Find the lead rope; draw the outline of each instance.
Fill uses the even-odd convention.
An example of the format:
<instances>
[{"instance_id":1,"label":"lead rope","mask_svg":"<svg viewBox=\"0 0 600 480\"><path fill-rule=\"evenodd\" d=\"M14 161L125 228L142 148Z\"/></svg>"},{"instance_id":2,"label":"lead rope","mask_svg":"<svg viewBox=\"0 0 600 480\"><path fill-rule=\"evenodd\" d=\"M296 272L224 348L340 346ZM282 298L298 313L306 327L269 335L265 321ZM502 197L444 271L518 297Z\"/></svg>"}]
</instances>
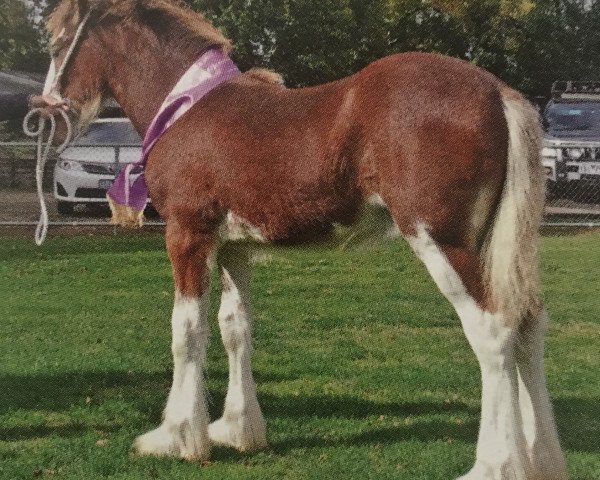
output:
<instances>
[{"instance_id":1,"label":"lead rope","mask_svg":"<svg viewBox=\"0 0 600 480\"><path fill-rule=\"evenodd\" d=\"M28 137L37 138L37 146L36 153L37 157L36 170L36 183L38 199L40 204L40 217L37 224L35 234L35 242L38 246L42 245L47 235L48 227L48 213L42 187L44 170L54 140L56 129L56 120L53 114L48 114L46 108L36 108L29 111L23 121L23 131ZM48 93L50 94L55 93L60 97L56 90L61 77L71 56L74 51L83 31L83 29L90 15L89 11L78 27L76 33L63 62L54 80ZM72 125L67 113L64 109L59 108L58 111L65 122L67 130L65 139L60 146L56 149L57 153L61 153L71 141L72 137ZM49 120L50 128L46 142L44 142L44 134L47 119ZM37 129L30 128L31 120L38 115L38 124Z\"/></svg>"},{"instance_id":2,"label":"lead rope","mask_svg":"<svg viewBox=\"0 0 600 480\"><path fill-rule=\"evenodd\" d=\"M56 120L53 115L49 115L50 128L46 142L44 142L44 133L46 125L46 113L44 108L34 108L26 116L23 122L23 130L26 135L33 138L37 136L37 152L36 175L36 182L38 199L40 204L40 216L35 233L35 243L40 247L46 238L48 227L48 213L42 187L45 165L51 149L55 134L56 126ZM72 136L72 127L71 122L67 114L64 110L60 109L59 111L67 126L67 133L64 141L57 149L57 153L61 153L70 141ZM39 115L37 129L31 129L29 125L32 118Z\"/></svg>"}]
</instances>

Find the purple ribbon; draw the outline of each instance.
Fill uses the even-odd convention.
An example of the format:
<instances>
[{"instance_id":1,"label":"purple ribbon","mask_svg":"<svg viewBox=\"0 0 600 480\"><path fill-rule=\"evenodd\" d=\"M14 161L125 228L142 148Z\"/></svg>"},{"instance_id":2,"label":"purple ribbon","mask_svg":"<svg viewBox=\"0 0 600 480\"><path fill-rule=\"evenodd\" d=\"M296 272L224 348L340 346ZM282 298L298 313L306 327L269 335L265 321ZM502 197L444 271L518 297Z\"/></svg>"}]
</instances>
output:
<instances>
[{"instance_id":1,"label":"purple ribbon","mask_svg":"<svg viewBox=\"0 0 600 480\"><path fill-rule=\"evenodd\" d=\"M143 211L146 205L148 197L148 192L143 172L131 183L131 176L133 169L139 166L144 168L150 151L162 134L196 103L212 90L227 81L235 77L241 73L235 64L221 48L214 48L205 52L184 74L164 101L149 127L145 135L142 148L142 156L139 161L128 165L120 173L107 193L115 203L132 208L137 211Z\"/></svg>"}]
</instances>

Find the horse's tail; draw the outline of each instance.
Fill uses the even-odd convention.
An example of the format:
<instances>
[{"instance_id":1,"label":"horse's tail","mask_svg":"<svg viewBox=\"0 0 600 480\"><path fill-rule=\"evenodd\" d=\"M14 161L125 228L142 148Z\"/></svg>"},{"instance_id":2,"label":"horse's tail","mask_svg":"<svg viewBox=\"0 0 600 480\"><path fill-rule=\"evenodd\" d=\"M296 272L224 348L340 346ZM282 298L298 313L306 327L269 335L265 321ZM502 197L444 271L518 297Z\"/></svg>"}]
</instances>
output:
<instances>
[{"instance_id":1,"label":"horse's tail","mask_svg":"<svg viewBox=\"0 0 600 480\"><path fill-rule=\"evenodd\" d=\"M538 232L544 208L544 179L541 160L541 142L542 134L539 114L529 102L519 94L505 87L501 93L508 130L508 155L505 181L500 201L495 212L495 217L484 246L483 254L485 282L495 308L503 314L507 323L518 322L529 313L536 313L541 306L541 297L538 267Z\"/></svg>"}]
</instances>

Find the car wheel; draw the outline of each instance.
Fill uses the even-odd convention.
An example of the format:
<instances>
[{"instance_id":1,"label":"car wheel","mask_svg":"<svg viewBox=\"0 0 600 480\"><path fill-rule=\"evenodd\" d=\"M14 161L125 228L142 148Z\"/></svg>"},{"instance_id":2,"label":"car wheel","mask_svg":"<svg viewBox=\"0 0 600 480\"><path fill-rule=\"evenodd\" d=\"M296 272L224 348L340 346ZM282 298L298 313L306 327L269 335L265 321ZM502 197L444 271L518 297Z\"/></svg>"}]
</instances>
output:
<instances>
[{"instance_id":1,"label":"car wheel","mask_svg":"<svg viewBox=\"0 0 600 480\"><path fill-rule=\"evenodd\" d=\"M70 202L58 201L57 204L57 210L59 214L68 215L72 215L74 211L74 204Z\"/></svg>"}]
</instances>

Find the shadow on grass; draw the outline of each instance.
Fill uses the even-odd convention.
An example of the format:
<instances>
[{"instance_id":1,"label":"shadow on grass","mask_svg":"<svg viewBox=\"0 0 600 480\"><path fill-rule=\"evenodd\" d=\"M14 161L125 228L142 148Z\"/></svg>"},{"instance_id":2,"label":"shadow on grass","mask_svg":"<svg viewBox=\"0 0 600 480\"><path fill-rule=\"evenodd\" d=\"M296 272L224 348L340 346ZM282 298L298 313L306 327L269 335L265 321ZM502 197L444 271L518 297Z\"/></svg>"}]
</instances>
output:
<instances>
[{"instance_id":1,"label":"shadow on grass","mask_svg":"<svg viewBox=\"0 0 600 480\"><path fill-rule=\"evenodd\" d=\"M172 371L148 373L113 371L101 372L69 372L53 375L34 375L30 376L8 375L0 376L0 415L15 410L40 410L58 412L88 404L92 406L117 397L124 400L147 413L149 408L151 416L155 409L160 414L161 405L155 405L157 400L165 401L171 384ZM206 378L221 384L226 388L227 372L221 369L209 369L206 373ZM255 373L256 380L260 383L284 381L288 379L280 375ZM223 394L210 395L211 403L223 401Z\"/></svg>"},{"instance_id":2,"label":"shadow on grass","mask_svg":"<svg viewBox=\"0 0 600 480\"><path fill-rule=\"evenodd\" d=\"M348 446L356 446L386 444L395 444L401 442L413 440L424 442L438 441L470 443L476 443L478 428L478 421L474 420L468 421L458 425L449 421L434 420L419 421L413 425L403 425L395 427L383 427L371 426L367 432L334 438L328 438L324 436L301 436L281 441L271 445L271 450L277 454L284 454L296 448L319 448L343 445Z\"/></svg>"},{"instance_id":3,"label":"shadow on grass","mask_svg":"<svg viewBox=\"0 0 600 480\"><path fill-rule=\"evenodd\" d=\"M287 439L278 441L271 441L266 451L278 455L283 456L296 449L328 448L340 446L357 447L372 445L391 445L406 441L416 440L422 442L442 441L450 443L454 442L471 443L475 446L478 429L478 421L474 420L458 425L449 421L431 420L416 423L410 426L384 427L371 425L367 431L360 433L329 437L324 431L322 435L297 435ZM214 447L211 452L211 460L226 463L236 463L243 459L253 457L255 452L241 452L225 447Z\"/></svg>"},{"instance_id":4,"label":"shadow on grass","mask_svg":"<svg viewBox=\"0 0 600 480\"><path fill-rule=\"evenodd\" d=\"M44 426L0 427L0 440L28 439L49 436L76 436L91 430L115 431L124 428L147 429L147 423L158 424L171 381L171 372L142 373L118 372L94 372L31 376L0 376L0 415L10 415L11 411L22 410L61 412L87 405L91 408L113 401L124 402L142 414L131 419L131 425L122 425L117 422L106 425L76 423L55 427ZM364 425L368 430L359 434L335 438L321 432L313 435L298 435L272 444L271 450L279 455L296 448L311 448L338 445L358 445L401 442L406 440L476 442L479 410L461 402L375 402L352 396L315 395L281 396L261 393L260 400L266 420L280 418L302 419L321 418L364 419L381 416L412 417L415 423L410 425ZM600 401L594 399L566 398L562 397L553 402L564 448L581 452L600 452ZM209 369L208 377L222 385L218 391L210 391L210 418L216 418L221 414L226 384L226 371ZM418 418L438 414L467 414L471 419L458 424L450 419ZM284 378L257 373L257 382L282 382ZM230 456L231 450L217 450L217 456Z\"/></svg>"},{"instance_id":5,"label":"shadow on grass","mask_svg":"<svg viewBox=\"0 0 600 480\"><path fill-rule=\"evenodd\" d=\"M579 452L600 453L600 399L584 398L577 398L561 397L553 401L555 416L563 448Z\"/></svg>"},{"instance_id":6,"label":"shadow on grass","mask_svg":"<svg viewBox=\"0 0 600 480\"><path fill-rule=\"evenodd\" d=\"M165 248L162 234L149 234L130 235L126 234L115 237L102 235L91 238L85 237L82 241L82 237L65 238L67 237L49 238L42 247L37 247L31 239L0 237L0 244L2 248L0 259L4 262L9 262L26 260L35 261L50 259L56 259L59 255L63 258L91 254L89 253L104 254L148 252L164 252Z\"/></svg>"},{"instance_id":7,"label":"shadow on grass","mask_svg":"<svg viewBox=\"0 0 600 480\"><path fill-rule=\"evenodd\" d=\"M0 440L4 441L25 440L29 440L37 438L52 437L69 437L85 435L91 431L100 431L105 433L118 431L121 427L119 425L70 423L72 424L57 426L47 426L43 425L0 428Z\"/></svg>"}]
</instances>

